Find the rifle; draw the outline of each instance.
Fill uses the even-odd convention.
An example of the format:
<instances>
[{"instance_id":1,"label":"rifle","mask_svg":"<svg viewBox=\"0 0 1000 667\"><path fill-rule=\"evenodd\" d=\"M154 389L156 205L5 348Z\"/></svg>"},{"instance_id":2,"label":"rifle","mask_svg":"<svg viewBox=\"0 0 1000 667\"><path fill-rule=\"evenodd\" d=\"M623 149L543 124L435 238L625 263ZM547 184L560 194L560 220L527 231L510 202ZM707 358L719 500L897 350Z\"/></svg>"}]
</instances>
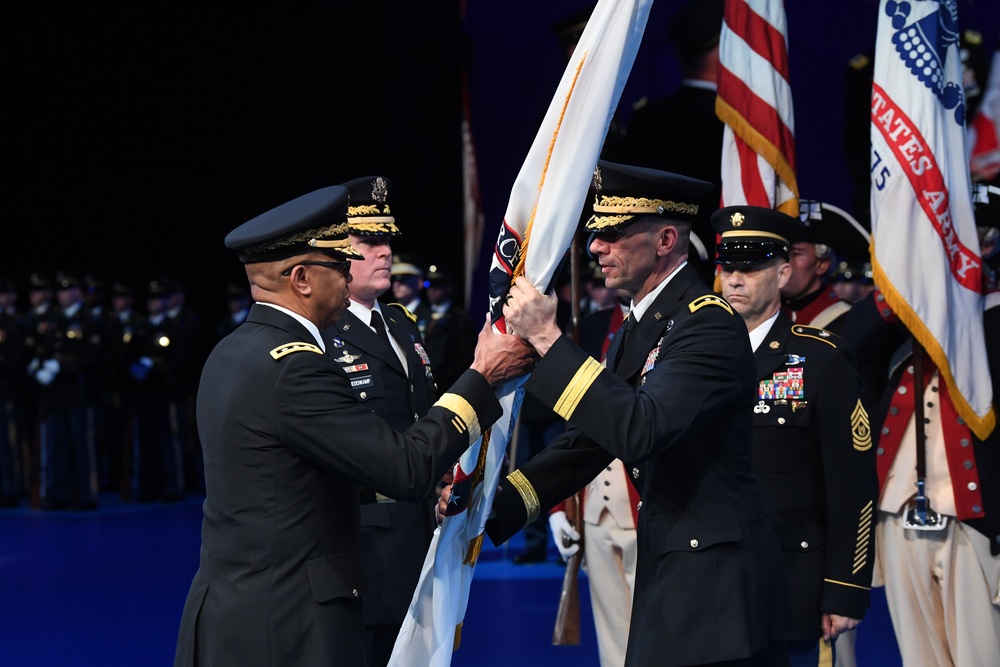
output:
<instances>
[{"instance_id":1,"label":"rifle","mask_svg":"<svg viewBox=\"0 0 1000 667\"><path fill-rule=\"evenodd\" d=\"M580 608L578 586L578 576L584 549L582 495L579 491L565 501L567 518L580 536L580 549L567 560L551 644L577 646L580 642ZM574 343L578 342L580 307L579 233L572 238L570 250L571 292L572 313L570 324L570 336Z\"/></svg>"},{"instance_id":2,"label":"rifle","mask_svg":"<svg viewBox=\"0 0 1000 667\"><path fill-rule=\"evenodd\" d=\"M574 527L580 535L580 549L568 559L563 580L552 639L552 645L563 645L576 646L580 644L580 607L578 587L578 576L584 549L583 536L581 494L579 492L566 501L568 518L570 514L570 505L574 506L571 520Z\"/></svg>"}]
</instances>

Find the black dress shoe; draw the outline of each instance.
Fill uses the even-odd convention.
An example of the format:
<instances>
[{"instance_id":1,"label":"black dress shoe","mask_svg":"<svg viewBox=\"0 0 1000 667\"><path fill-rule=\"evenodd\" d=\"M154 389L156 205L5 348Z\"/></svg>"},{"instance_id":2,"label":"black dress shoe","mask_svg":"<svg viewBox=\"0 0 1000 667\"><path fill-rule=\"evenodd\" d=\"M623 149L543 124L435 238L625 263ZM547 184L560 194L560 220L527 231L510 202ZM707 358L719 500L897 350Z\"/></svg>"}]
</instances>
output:
<instances>
[{"instance_id":1,"label":"black dress shoe","mask_svg":"<svg viewBox=\"0 0 1000 667\"><path fill-rule=\"evenodd\" d=\"M523 564L540 562L544 562L546 559L546 555L544 551L529 550L513 556L512 560L514 564Z\"/></svg>"}]
</instances>

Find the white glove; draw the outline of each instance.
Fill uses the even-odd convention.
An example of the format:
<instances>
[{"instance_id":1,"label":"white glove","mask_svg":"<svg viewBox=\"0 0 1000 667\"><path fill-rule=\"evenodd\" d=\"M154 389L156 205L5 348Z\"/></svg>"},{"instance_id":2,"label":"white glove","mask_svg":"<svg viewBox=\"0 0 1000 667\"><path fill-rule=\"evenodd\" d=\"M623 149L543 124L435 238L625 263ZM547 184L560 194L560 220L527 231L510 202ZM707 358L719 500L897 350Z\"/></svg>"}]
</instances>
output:
<instances>
[{"instance_id":1,"label":"white glove","mask_svg":"<svg viewBox=\"0 0 1000 667\"><path fill-rule=\"evenodd\" d=\"M35 372L35 380L45 387L51 384L55 377L55 373L44 367Z\"/></svg>"},{"instance_id":2,"label":"white glove","mask_svg":"<svg viewBox=\"0 0 1000 667\"><path fill-rule=\"evenodd\" d=\"M548 519L551 534L558 550L563 560L567 560L579 551L580 547L579 541L580 537L579 533L575 530L568 520L565 511L558 511L550 514Z\"/></svg>"},{"instance_id":3,"label":"white glove","mask_svg":"<svg viewBox=\"0 0 1000 667\"><path fill-rule=\"evenodd\" d=\"M53 376L59 373L61 367L59 361L55 359L47 359L42 363L42 367L52 373Z\"/></svg>"}]
</instances>

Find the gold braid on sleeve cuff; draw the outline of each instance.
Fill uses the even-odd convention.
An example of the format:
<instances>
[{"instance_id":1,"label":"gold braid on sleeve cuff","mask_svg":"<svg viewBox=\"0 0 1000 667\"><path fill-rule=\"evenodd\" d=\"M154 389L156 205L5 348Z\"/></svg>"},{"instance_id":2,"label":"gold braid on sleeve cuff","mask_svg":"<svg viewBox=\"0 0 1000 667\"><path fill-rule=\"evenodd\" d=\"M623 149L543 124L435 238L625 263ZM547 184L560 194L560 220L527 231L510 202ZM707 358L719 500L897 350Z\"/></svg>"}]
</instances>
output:
<instances>
[{"instance_id":1,"label":"gold braid on sleeve cuff","mask_svg":"<svg viewBox=\"0 0 1000 667\"><path fill-rule=\"evenodd\" d=\"M507 480L513 485L520 495L524 504L527 517L524 525L526 526L536 520L540 513L540 502L538 496L530 482L527 479L518 469L507 476Z\"/></svg>"},{"instance_id":2,"label":"gold braid on sleeve cuff","mask_svg":"<svg viewBox=\"0 0 1000 667\"><path fill-rule=\"evenodd\" d=\"M481 429L476 412L466 399L458 394L450 393L444 393L435 404L453 412L452 424L460 433L468 431L470 444L476 442L481 434Z\"/></svg>"}]
</instances>

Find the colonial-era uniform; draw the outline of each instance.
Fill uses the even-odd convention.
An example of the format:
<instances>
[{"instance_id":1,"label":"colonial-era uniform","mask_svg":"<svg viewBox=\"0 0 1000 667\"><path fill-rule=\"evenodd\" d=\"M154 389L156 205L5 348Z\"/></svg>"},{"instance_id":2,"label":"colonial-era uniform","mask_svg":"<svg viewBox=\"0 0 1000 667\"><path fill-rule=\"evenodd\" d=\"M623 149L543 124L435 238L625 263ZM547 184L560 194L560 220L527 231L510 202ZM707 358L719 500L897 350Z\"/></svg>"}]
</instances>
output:
<instances>
[{"instance_id":1,"label":"colonial-era uniform","mask_svg":"<svg viewBox=\"0 0 1000 667\"><path fill-rule=\"evenodd\" d=\"M877 457L881 494L878 509L876 583L883 585L903 659L906 665L991 665L1000 662L1000 526L1000 431L996 427L984 441L978 438L958 415L949 391L933 361L924 356L922 384L917 383L911 345L905 341L902 354L897 353L883 401L876 415ZM916 492L916 458L915 395L923 398L926 463L925 489L930 508L944 518L938 530L916 530L906 521ZM988 296L983 319L989 369L995 406L1000 395L1000 300L995 294ZM885 329L898 332L892 313L884 306Z\"/></svg>"},{"instance_id":2,"label":"colonial-era uniform","mask_svg":"<svg viewBox=\"0 0 1000 667\"><path fill-rule=\"evenodd\" d=\"M754 363L744 323L725 301L699 280L695 268L685 264L645 304L637 323L635 311L608 349L607 368L565 337L558 338L541 360L524 387L568 421L571 429L501 482L494 499L496 518L487 522L487 534L499 545L543 511L585 486L616 457L622 460L642 498L638 516L636 577L626 665L690 665L748 658L783 640L787 627L787 583L777 540L764 518L760 485L752 469L752 425L755 379ZM712 185L661 172L601 162L595 175L598 199L588 226L607 231L644 214L682 220L698 214L697 200L709 192Z\"/></svg>"},{"instance_id":3,"label":"colonial-era uniform","mask_svg":"<svg viewBox=\"0 0 1000 667\"><path fill-rule=\"evenodd\" d=\"M861 619L868 608L874 556L873 520L878 490L868 413L861 402L861 388L854 362L842 339L826 330L792 323L780 313L754 354L758 377L757 402L753 409L755 430L754 467L761 479L766 514L780 541L788 573L795 624L787 637L793 641L815 640L822 635L821 612Z\"/></svg>"},{"instance_id":4,"label":"colonial-era uniform","mask_svg":"<svg viewBox=\"0 0 1000 667\"><path fill-rule=\"evenodd\" d=\"M200 567L193 580L182 616L174 665L365 665L361 597L367 589L360 551L359 485L396 500L415 502L428 498L443 474L502 412L493 390L482 375L471 370L429 409L427 416L400 434L362 403L351 382L356 377L323 351L326 341L297 318L265 303L254 304L246 322L217 345L206 362L198 394L197 417L204 453L206 486ZM227 246L240 251L244 262L279 260L316 249L337 258L361 258L349 243L346 232L347 188L333 185L287 203L235 229L227 238Z\"/></svg>"}]
</instances>

